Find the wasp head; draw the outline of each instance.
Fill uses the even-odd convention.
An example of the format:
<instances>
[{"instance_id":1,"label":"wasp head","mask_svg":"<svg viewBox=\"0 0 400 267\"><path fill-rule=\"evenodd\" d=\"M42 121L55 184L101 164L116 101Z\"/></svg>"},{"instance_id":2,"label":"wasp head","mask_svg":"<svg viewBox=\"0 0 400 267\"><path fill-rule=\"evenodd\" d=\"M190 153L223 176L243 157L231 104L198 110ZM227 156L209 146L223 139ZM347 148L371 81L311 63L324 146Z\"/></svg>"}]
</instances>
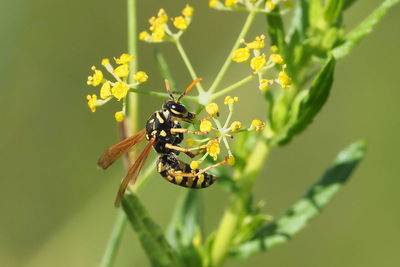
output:
<instances>
[{"instance_id":1,"label":"wasp head","mask_svg":"<svg viewBox=\"0 0 400 267\"><path fill-rule=\"evenodd\" d=\"M173 100L171 100L163 104L163 109L165 109L169 111L172 117L174 117L189 121L191 121L195 118L195 114L187 111L186 107L182 104L180 102Z\"/></svg>"}]
</instances>

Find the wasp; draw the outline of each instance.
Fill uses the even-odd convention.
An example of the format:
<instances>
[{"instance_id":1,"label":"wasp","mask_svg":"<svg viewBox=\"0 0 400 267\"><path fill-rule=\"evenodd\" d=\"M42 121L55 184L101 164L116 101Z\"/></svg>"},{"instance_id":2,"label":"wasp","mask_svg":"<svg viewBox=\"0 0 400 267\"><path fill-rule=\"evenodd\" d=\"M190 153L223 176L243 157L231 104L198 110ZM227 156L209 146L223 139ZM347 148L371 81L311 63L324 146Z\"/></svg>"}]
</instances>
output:
<instances>
[{"instance_id":1,"label":"wasp","mask_svg":"<svg viewBox=\"0 0 400 267\"><path fill-rule=\"evenodd\" d=\"M206 172L210 169L219 166L225 163L224 161L207 167L201 170L198 169L192 170L190 165L178 159L178 155L182 152L192 158L200 154L206 150L206 145L189 148L180 147L180 143L184 140L184 134L187 133L198 135L206 135L208 132L192 131L182 127L180 123L182 121L194 124L195 120L195 114L187 110L180 100L202 79L198 78L192 82L182 94L176 100L172 94L168 80L165 81L167 91L170 97L170 99L162 105L162 109L154 112L149 118L146 123L146 127L134 135L123 140L107 149L98 160L98 166L103 169L106 169L125 153L132 149L138 144L146 139L148 142L144 149L130 168L121 183L115 201L115 206L118 207L129 183L135 182L152 148L158 153L159 157L157 161L157 170L163 178L172 183L184 187L197 189L208 187L214 183L217 177ZM197 151L195 154L190 151Z\"/></svg>"}]
</instances>

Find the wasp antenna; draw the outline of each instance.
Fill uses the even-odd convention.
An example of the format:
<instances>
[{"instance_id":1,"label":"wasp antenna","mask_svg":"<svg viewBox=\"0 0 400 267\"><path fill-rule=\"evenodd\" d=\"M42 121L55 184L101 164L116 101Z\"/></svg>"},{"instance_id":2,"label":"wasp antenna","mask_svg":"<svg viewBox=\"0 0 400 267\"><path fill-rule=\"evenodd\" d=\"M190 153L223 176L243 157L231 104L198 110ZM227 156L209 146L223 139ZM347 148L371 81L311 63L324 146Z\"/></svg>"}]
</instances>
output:
<instances>
[{"instance_id":1,"label":"wasp antenna","mask_svg":"<svg viewBox=\"0 0 400 267\"><path fill-rule=\"evenodd\" d=\"M165 79L165 83L166 91L167 91L171 98L172 99L174 100L174 97L172 93L169 80Z\"/></svg>"},{"instance_id":2,"label":"wasp antenna","mask_svg":"<svg viewBox=\"0 0 400 267\"><path fill-rule=\"evenodd\" d=\"M179 102L185 95L191 91L194 86L202 80L203 80L202 78L198 78L194 80L186 89L178 99Z\"/></svg>"}]
</instances>

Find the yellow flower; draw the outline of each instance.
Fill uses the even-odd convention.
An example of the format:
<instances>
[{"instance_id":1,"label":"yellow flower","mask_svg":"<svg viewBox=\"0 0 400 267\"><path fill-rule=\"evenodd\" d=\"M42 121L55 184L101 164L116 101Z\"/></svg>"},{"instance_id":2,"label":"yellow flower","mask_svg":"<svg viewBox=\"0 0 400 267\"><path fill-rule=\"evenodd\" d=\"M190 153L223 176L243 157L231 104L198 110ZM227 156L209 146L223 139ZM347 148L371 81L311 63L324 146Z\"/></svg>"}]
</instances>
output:
<instances>
[{"instance_id":1,"label":"yellow flower","mask_svg":"<svg viewBox=\"0 0 400 267\"><path fill-rule=\"evenodd\" d=\"M292 80L284 70L283 69L280 73L279 71L278 78L278 82L283 88L287 88L292 84Z\"/></svg>"},{"instance_id":2,"label":"yellow flower","mask_svg":"<svg viewBox=\"0 0 400 267\"><path fill-rule=\"evenodd\" d=\"M193 15L194 8L187 4L183 10L182 9L182 14L186 17L191 18Z\"/></svg>"},{"instance_id":3,"label":"yellow flower","mask_svg":"<svg viewBox=\"0 0 400 267\"><path fill-rule=\"evenodd\" d=\"M224 100L224 104L228 105L232 105L233 104L239 100L239 98L237 97L226 96Z\"/></svg>"},{"instance_id":4,"label":"yellow flower","mask_svg":"<svg viewBox=\"0 0 400 267\"><path fill-rule=\"evenodd\" d=\"M233 156L229 156L227 159L227 163L231 166L235 165L236 161L235 163L235 158Z\"/></svg>"},{"instance_id":5,"label":"yellow flower","mask_svg":"<svg viewBox=\"0 0 400 267\"><path fill-rule=\"evenodd\" d=\"M117 64L126 64L133 60L134 58L133 56L126 53L124 53L118 58L114 58Z\"/></svg>"},{"instance_id":6,"label":"yellow flower","mask_svg":"<svg viewBox=\"0 0 400 267\"><path fill-rule=\"evenodd\" d=\"M257 36L255 40L252 42L246 44L249 49L259 49L263 48L265 44L264 42L265 36L263 35L259 36Z\"/></svg>"},{"instance_id":7,"label":"yellow flower","mask_svg":"<svg viewBox=\"0 0 400 267\"><path fill-rule=\"evenodd\" d=\"M209 3L209 7L213 8L217 6L219 3L219 1L217 0L210 0Z\"/></svg>"},{"instance_id":8,"label":"yellow flower","mask_svg":"<svg viewBox=\"0 0 400 267\"><path fill-rule=\"evenodd\" d=\"M110 82L109 84L109 82L105 82L102 86L100 90L100 96L102 99L106 99L110 96L111 96Z\"/></svg>"},{"instance_id":9,"label":"yellow flower","mask_svg":"<svg viewBox=\"0 0 400 267\"><path fill-rule=\"evenodd\" d=\"M176 17L173 19L173 23L176 28L182 30L186 30L188 25L188 23L187 19L182 16L178 16L180 17Z\"/></svg>"},{"instance_id":10,"label":"yellow flower","mask_svg":"<svg viewBox=\"0 0 400 267\"><path fill-rule=\"evenodd\" d=\"M134 79L140 83L143 83L147 81L148 79L148 75L143 71L139 71L135 74L134 75Z\"/></svg>"},{"instance_id":11,"label":"yellow flower","mask_svg":"<svg viewBox=\"0 0 400 267\"><path fill-rule=\"evenodd\" d=\"M200 131L205 132L210 132L212 129L212 123L210 121L206 120L204 121L202 121L200 125Z\"/></svg>"},{"instance_id":12,"label":"yellow flower","mask_svg":"<svg viewBox=\"0 0 400 267\"><path fill-rule=\"evenodd\" d=\"M111 90L113 96L118 99L119 102L122 98L125 98L128 92L129 88L127 84L123 82L116 82L114 86Z\"/></svg>"},{"instance_id":13,"label":"yellow flower","mask_svg":"<svg viewBox=\"0 0 400 267\"><path fill-rule=\"evenodd\" d=\"M191 161L190 166L191 169L194 170L195 170L199 168L199 162L197 161Z\"/></svg>"},{"instance_id":14,"label":"yellow flower","mask_svg":"<svg viewBox=\"0 0 400 267\"><path fill-rule=\"evenodd\" d=\"M157 22L161 24L163 24L167 23L168 19L168 17L164 9L161 8L158 13L158 15Z\"/></svg>"},{"instance_id":15,"label":"yellow flower","mask_svg":"<svg viewBox=\"0 0 400 267\"><path fill-rule=\"evenodd\" d=\"M232 122L232 123L230 127L231 131L233 132L237 131L242 127L242 123L239 121L236 121Z\"/></svg>"},{"instance_id":16,"label":"yellow flower","mask_svg":"<svg viewBox=\"0 0 400 267\"><path fill-rule=\"evenodd\" d=\"M197 141L191 138L187 138L189 139L186 139L186 145L189 146L193 146L197 145Z\"/></svg>"},{"instance_id":17,"label":"yellow flower","mask_svg":"<svg viewBox=\"0 0 400 267\"><path fill-rule=\"evenodd\" d=\"M110 62L108 58L104 58L103 60L102 58L101 65L105 66L109 64L110 64Z\"/></svg>"},{"instance_id":18,"label":"yellow flower","mask_svg":"<svg viewBox=\"0 0 400 267\"><path fill-rule=\"evenodd\" d=\"M104 76L103 77L103 73L99 70L97 70L95 66L91 66L93 67L91 68L94 72L95 73L91 76L88 76L87 84L90 85L95 86L99 85L102 81Z\"/></svg>"},{"instance_id":19,"label":"yellow flower","mask_svg":"<svg viewBox=\"0 0 400 267\"><path fill-rule=\"evenodd\" d=\"M281 55L277 54L271 54L270 58L274 63L278 64L282 64L284 61Z\"/></svg>"},{"instance_id":20,"label":"yellow flower","mask_svg":"<svg viewBox=\"0 0 400 267\"><path fill-rule=\"evenodd\" d=\"M112 72L118 77L127 77L129 73L129 68L128 64L124 64L119 66Z\"/></svg>"},{"instance_id":21,"label":"yellow flower","mask_svg":"<svg viewBox=\"0 0 400 267\"><path fill-rule=\"evenodd\" d=\"M237 4L238 0L225 0L225 6L230 7L231 7Z\"/></svg>"},{"instance_id":22,"label":"yellow flower","mask_svg":"<svg viewBox=\"0 0 400 267\"><path fill-rule=\"evenodd\" d=\"M249 48L245 47L247 48L240 48L234 51L233 53L232 60L239 63L245 61L250 57Z\"/></svg>"},{"instance_id":23,"label":"yellow flower","mask_svg":"<svg viewBox=\"0 0 400 267\"><path fill-rule=\"evenodd\" d=\"M273 80L263 79L260 81L259 88L260 90L264 92L268 90L269 89L269 85L273 84Z\"/></svg>"},{"instance_id":24,"label":"yellow flower","mask_svg":"<svg viewBox=\"0 0 400 267\"><path fill-rule=\"evenodd\" d=\"M163 25L159 26L155 27L155 28L152 32L152 33L151 37L152 41L159 42L163 40L165 36L165 30Z\"/></svg>"},{"instance_id":25,"label":"yellow flower","mask_svg":"<svg viewBox=\"0 0 400 267\"><path fill-rule=\"evenodd\" d=\"M265 7L267 10L267 12L271 12L275 7L275 4L272 2L274 1L268 0L265 5Z\"/></svg>"},{"instance_id":26,"label":"yellow flower","mask_svg":"<svg viewBox=\"0 0 400 267\"><path fill-rule=\"evenodd\" d=\"M87 95L88 105L91 111L94 112L96 111L96 106L97 96L93 94L94 95Z\"/></svg>"},{"instance_id":27,"label":"yellow flower","mask_svg":"<svg viewBox=\"0 0 400 267\"><path fill-rule=\"evenodd\" d=\"M256 130L257 132L262 130L265 126L265 123L259 120L253 120L251 126L251 128Z\"/></svg>"},{"instance_id":28,"label":"yellow flower","mask_svg":"<svg viewBox=\"0 0 400 267\"><path fill-rule=\"evenodd\" d=\"M278 51L278 47L275 45L274 45L270 47L270 50L274 53L276 53Z\"/></svg>"},{"instance_id":29,"label":"yellow flower","mask_svg":"<svg viewBox=\"0 0 400 267\"><path fill-rule=\"evenodd\" d=\"M219 108L217 104L215 103L211 103L207 105L206 108L206 112L211 115L217 115L218 113Z\"/></svg>"},{"instance_id":30,"label":"yellow flower","mask_svg":"<svg viewBox=\"0 0 400 267\"><path fill-rule=\"evenodd\" d=\"M122 122L124 119L124 113L121 111L119 111L115 113L115 118L117 122Z\"/></svg>"},{"instance_id":31,"label":"yellow flower","mask_svg":"<svg viewBox=\"0 0 400 267\"><path fill-rule=\"evenodd\" d=\"M139 35L139 39L143 41L144 40L145 40L149 37L149 33L146 31L142 31Z\"/></svg>"},{"instance_id":32,"label":"yellow flower","mask_svg":"<svg viewBox=\"0 0 400 267\"><path fill-rule=\"evenodd\" d=\"M251 68L255 71L257 71L261 69L266 65L266 61L265 54L262 54L262 55L254 57L252 59L250 63Z\"/></svg>"},{"instance_id":33,"label":"yellow flower","mask_svg":"<svg viewBox=\"0 0 400 267\"><path fill-rule=\"evenodd\" d=\"M218 155L220 152L220 147L219 143L216 140L212 140L208 142L207 147L207 151L211 157L213 157L214 160L217 160Z\"/></svg>"}]
</instances>

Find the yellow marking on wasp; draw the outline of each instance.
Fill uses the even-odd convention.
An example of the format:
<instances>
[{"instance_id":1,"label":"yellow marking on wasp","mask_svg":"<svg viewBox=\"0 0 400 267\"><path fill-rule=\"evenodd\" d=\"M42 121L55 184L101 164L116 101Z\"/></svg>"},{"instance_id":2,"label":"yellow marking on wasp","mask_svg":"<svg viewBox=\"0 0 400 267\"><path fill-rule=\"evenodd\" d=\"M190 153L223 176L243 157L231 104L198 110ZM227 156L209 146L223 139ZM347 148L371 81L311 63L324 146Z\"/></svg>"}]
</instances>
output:
<instances>
[{"instance_id":1,"label":"yellow marking on wasp","mask_svg":"<svg viewBox=\"0 0 400 267\"><path fill-rule=\"evenodd\" d=\"M186 185L188 187L192 187L194 179L193 177L188 177L188 179Z\"/></svg>"},{"instance_id":2,"label":"yellow marking on wasp","mask_svg":"<svg viewBox=\"0 0 400 267\"><path fill-rule=\"evenodd\" d=\"M178 185L179 184L182 182L183 179L183 176L179 175L178 175L176 176L175 177L175 181Z\"/></svg>"},{"instance_id":3,"label":"yellow marking on wasp","mask_svg":"<svg viewBox=\"0 0 400 267\"><path fill-rule=\"evenodd\" d=\"M155 130L154 129L151 133L152 136L156 135L157 131Z\"/></svg>"},{"instance_id":4,"label":"yellow marking on wasp","mask_svg":"<svg viewBox=\"0 0 400 267\"><path fill-rule=\"evenodd\" d=\"M199 174L201 175L198 175L197 187L200 187L204 180L204 174Z\"/></svg>"},{"instance_id":5,"label":"yellow marking on wasp","mask_svg":"<svg viewBox=\"0 0 400 267\"><path fill-rule=\"evenodd\" d=\"M155 122L154 121L154 119L152 119L148 122L151 123Z\"/></svg>"},{"instance_id":6,"label":"yellow marking on wasp","mask_svg":"<svg viewBox=\"0 0 400 267\"><path fill-rule=\"evenodd\" d=\"M181 114L181 113L173 109L171 109L172 113L177 114Z\"/></svg>"},{"instance_id":7,"label":"yellow marking on wasp","mask_svg":"<svg viewBox=\"0 0 400 267\"><path fill-rule=\"evenodd\" d=\"M165 170L165 166L161 161L158 165L158 172L161 172Z\"/></svg>"},{"instance_id":8,"label":"yellow marking on wasp","mask_svg":"<svg viewBox=\"0 0 400 267\"><path fill-rule=\"evenodd\" d=\"M164 130L161 130L160 135L164 137L168 135L167 134Z\"/></svg>"},{"instance_id":9,"label":"yellow marking on wasp","mask_svg":"<svg viewBox=\"0 0 400 267\"><path fill-rule=\"evenodd\" d=\"M170 181L174 180L173 179L173 177L169 175L168 174L167 179Z\"/></svg>"},{"instance_id":10,"label":"yellow marking on wasp","mask_svg":"<svg viewBox=\"0 0 400 267\"><path fill-rule=\"evenodd\" d=\"M164 123L164 119L160 116L159 112L156 112L156 117L159 122L159 123L163 124Z\"/></svg>"}]
</instances>

